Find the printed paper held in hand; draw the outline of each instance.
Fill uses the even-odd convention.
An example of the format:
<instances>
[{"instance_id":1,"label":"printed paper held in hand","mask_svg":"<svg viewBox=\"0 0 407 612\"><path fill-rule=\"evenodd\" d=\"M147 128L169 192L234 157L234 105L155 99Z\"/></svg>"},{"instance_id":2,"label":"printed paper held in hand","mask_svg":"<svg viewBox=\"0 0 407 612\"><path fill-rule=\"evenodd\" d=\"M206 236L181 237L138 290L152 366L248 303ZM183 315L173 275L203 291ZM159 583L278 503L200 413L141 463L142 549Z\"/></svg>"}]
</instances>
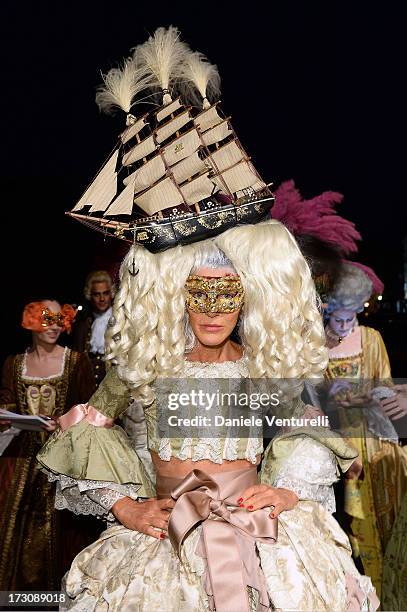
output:
<instances>
[{"instance_id":1,"label":"printed paper held in hand","mask_svg":"<svg viewBox=\"0 0 407 612\"><path fill-rule=\"evenodd\" d=\"M0 420L5 420L10 421L11 425L15 428L22 430L37 431L43 431L45 426L50 422L46 419L37 415L25 415L14 413L0 408Z\"/></svg>"}]
</instances>

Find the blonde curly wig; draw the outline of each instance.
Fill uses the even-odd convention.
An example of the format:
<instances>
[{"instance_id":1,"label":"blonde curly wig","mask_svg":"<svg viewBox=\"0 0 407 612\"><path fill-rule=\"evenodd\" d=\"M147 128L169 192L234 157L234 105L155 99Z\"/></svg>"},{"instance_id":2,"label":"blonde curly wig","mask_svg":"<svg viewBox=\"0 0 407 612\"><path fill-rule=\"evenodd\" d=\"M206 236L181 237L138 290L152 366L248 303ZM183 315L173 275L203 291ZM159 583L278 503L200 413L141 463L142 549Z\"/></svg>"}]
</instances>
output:
<instances>
[{"instance_id":1,"label":"blonde curly wig","mask_svg":"<svg viewBox=\"0 0 407 612\"><path fill-rule=\"evenodd\" d=\"M280 222L270 220L259 224L235 227L214 238L191 245L176 248L153 255L142 247L133 246L122 263L120 274L121 282L113 307L113 324L108 330L108 358L117 361L119 375L133 390L132 395L147 405L155 399L152 384L157 377L176 377L182 373L186 345L185 322L185 282L189 274L201 267L232 268L238 273L245 290L245 300L242 311L239 331L251 378L317 378L322 376L327 363L324 332L317 296L309 267L292 235ZM138 271L135 277L131 273L133 260Z\"/></svg>"}]
</instances>

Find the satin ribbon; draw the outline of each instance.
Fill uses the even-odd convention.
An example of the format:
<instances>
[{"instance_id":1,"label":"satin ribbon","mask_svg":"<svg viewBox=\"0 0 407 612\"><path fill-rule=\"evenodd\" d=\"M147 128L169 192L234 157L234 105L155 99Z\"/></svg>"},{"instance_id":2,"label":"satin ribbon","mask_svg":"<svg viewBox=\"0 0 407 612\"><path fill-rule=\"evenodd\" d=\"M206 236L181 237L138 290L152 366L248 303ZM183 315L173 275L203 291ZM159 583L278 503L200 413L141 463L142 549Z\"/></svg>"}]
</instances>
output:
<instances>
[{"instance_id":1,"label":"satin ribbon","mask_svg":"<svg viewBox=\"0 0 407 612\"><path fill-rule=\"evenodd\" d=\"M58 419L58 424L61 430L64 431L69 428L85 419L89 424L99 427L104 427L109 428L113 426L114 420L105 416L92 406L85 404L77 404Z\"/></svg>"},{"instance_id":2,"label":"satin ribbon","mask_svg":"<svg viewBox=\"0 0 407 612\"><path fill-rule=\"evenodd\" d=\"M207 561L207 592L211 602L213 596L215 612L251 612L247 594L247 585L257 589L259 593L259 603L258 610L266 611L270 610L268 594L264 576L260 566L255 546L255 540L271 543L277 540L277 520L269 517L269 510L265 509L251 512L237 506L237 498L249 487L257 483L257 471L255 467L249 469L224 472L210 476L201 470L192 470L183 480L157 475L157 496L161 498L170 496L177 501L171 513L168 528L169 539L180 557L182 544L189 531L199 523L202 523L202 552Z\"/></svg>"}]
</instances>

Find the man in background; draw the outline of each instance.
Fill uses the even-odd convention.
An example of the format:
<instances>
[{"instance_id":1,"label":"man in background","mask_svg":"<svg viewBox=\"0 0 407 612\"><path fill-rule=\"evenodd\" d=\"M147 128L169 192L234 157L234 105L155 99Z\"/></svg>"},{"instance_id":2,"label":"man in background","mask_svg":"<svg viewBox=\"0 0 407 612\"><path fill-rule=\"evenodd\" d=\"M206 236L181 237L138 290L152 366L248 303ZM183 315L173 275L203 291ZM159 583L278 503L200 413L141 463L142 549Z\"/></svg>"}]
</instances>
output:
<instances>
[{"instance_id":1,"label":"man in background","mask_svg":"<svg viewBox=\"0 0 407 612\"><path fill-rule=\"evenodd\" d=\"M99 385L106 373L104 360L105 346L105 333L112 311L112 301L115 291L114 285L110 274L106 271L102 270L92 272L87 276L84 289L84 296L87 302L85 308L78 314L72 329L71 344L74 350L87 353L91 362L95 379L96 385Z\"/></svg>"}]
</instances>

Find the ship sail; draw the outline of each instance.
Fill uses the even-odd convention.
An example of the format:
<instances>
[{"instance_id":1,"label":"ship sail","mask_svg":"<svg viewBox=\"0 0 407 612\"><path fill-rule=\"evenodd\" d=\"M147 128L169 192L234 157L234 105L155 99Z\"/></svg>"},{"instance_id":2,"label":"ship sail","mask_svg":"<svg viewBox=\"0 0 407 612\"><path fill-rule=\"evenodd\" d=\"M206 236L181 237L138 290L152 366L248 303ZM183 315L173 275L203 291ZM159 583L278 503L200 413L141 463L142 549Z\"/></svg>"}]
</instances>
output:
<instances>
[{"instance_id":1,"label":"ship sail","mask_svg":"<svg viewBox=\"0 0 407 612\"><path fill-rule=\"evenodd\" d=\"M256 193L263 190L265 188L265 184L263 181L259 180L258 182L251 186L251 189ZM247 195L247 188L244 189L237 192L236 193L236 197L239 198L244 196Z\"/></svg>"},{"instance_id":2,"label":"ship sail","mask_svg":"<svg viewBox=\"0 0 407 612\"><path fill-rule=\"evenodd\" d=\"M125 166L132 164L155 151L156 145L154 141L154 136L150 135L132 148L123 156L122 163Z\"/></svg>"},{"instance_id":3,"label":"ship sail","mask_svg":"<svg viewBox=\"0 0 407 612\"><path fill-rule=\"evenodd\" d=\"M131 181L127 186L118 196L112 203L108 209L104 214L104 216L123 215L131 215L133 207L134 193L134 186Z\"/></svg>"},{"instance_id":4,"label":"ship sail","mask_svg":"<svg viewBox=\"0 0 407 612\"><path fill-rule=\"evenodd\" d=\"M208 162L212 165L215 171L221 172L233 166L245 158L244 151L239 146L235 140L221 147L210 155L208 158Z\"/></svg>"},{"instance_id":5,"label":"ship sail","mask_svg":"<svg viewBox=\"0 0 407 612\"><path fill-rule=\"evenodd\" d=\"M205 131L209 129L222 122L224 120L220 116L217 111L216 104L208 109L202 112L194 118L193 122L201 131Z\"/></svg>"},{"instance_id":6,"label":"ship sail","mask_svg":"<svg viewBox=\"0 0 407 612\"><path fill-rule=\"evenodd\" d=\"M167 208L174 207L184 204L184 200L179 190L170 177L166 177L158 183L149 189L144 193L137 195L134 199L134 203L136 204L149 215L153 215L158 212Z\"/></svg>"},{"instance_id":7,"label":"ship sail","mask_svg":"<svg viewBox=\"0 0 407 612\"><path fill-rule=\"evenodd\" d=\"M202 135L202 139L205 145L208 146L214 144L223 140L234 132L229 128L228 120L226 119L219 124L203 133Z\"/></svg>"},{"instance_id":8,"label":"ship sail","mask_svg":"<svg viewBox=\"0 0 407 612\"><path fill-rule=\"evenodd\" d=\"M181 104L180 98L178 98L171 103L165 106L160 110L156 112L156 119L159 123L161 121L177 110L182 107L182 102Z\"/></svg>"},{"instance_id":9,"label":"ship sail","mask_svg":"<svg viewBox=\"0 0 407 612\"><path fill-rule=\"evenodd\" d=\"M178 131L191 120L189 110L186 110L182 113L181 113L176 117L172 119L161 127L157 128L156 133L156 139L159 144L166 140L172 135Z\"/></svg>"},{"instance_id":10,"label":"ship sail","mask_svg":"<svg viewBox=\"0 0 407 612\"><path fill-rule=\"evenodd\" d=\"M187 203L192 205L198 202L203 199L211 196L214 191L218 191L217 186L209 179L207 174L205 174L200 176L181 186L181 191Z\"/></svg>"},{"instance_id":11,"label":"ship sail","mask_svg":"<svg viewBox=\"0 0 407 612\"><path fill-rule=\"evenodd\" d=\"M193 154L171 167L170 169L177 183L181 183L185 181L196 174L201 173L205 170L207 170L207 166L205 162L200 158L198 152L194 152Z\"/></svg>"},{"instance_id":12,"label":"ship sail","mask_svg":"<svg viewBox=\"0 0 407 612\"><path fill-rule=\"evenodd\" d=\"M90 212L101 211L105 211L117 193L117 177L116 168L119 150L116 150L88 188L72 210L76 211L80 210L86 206L91 205Z\"/></svg>"},{"instance_id":13,"label":"ship sail","mask_svg":"<svg viewBox=\"0 0 407 612\"><path fill-rule=\"evenodd\" d=\"M134 186L134 192L137 193L143 191L152 185L164 176L166 172L166 168L162 157L159 153L158 155L149 160L142 166L127 177L122 181L126 186L131 182Z\"/></svg>"},{"instance_id":14,"label":"ship sail","mask_svg":"<svg viewBox=\"0 0 407 612\"><path fill-rule=\"evenodd\" d=\"M219 188L223 189L223 182L227 184L228 189L233 193L255 186L255 184L258 189L266 187L265 183L260 182L260 178L251 163L244 159L227 170L222 172L220 176L214 177L212 179Z\"/></svg>"},{"instance_id":15,"label":"ship sail","mask_svg":"<svg viewBox=\"0 0 407 612\"><path fill-rule=\"evenodd\" d=\"M120 137L123 144L124 144L139 133L148 123L146 119L147 115L138 120L133 124L132 124L122 133Z\"/></svg>"},{"instance_id":16,"label":"ship sail","mask_svg":"<svg viewBox=\"0 0 407 612\"><path fill-rule=\"evenodd\" d=\"M187 132L175 139L168 145L161 149L165 160L168 165L171 166L177 162L193 154L202 144L201 139L195 127Z\"/></svg>"}]
</instances>

